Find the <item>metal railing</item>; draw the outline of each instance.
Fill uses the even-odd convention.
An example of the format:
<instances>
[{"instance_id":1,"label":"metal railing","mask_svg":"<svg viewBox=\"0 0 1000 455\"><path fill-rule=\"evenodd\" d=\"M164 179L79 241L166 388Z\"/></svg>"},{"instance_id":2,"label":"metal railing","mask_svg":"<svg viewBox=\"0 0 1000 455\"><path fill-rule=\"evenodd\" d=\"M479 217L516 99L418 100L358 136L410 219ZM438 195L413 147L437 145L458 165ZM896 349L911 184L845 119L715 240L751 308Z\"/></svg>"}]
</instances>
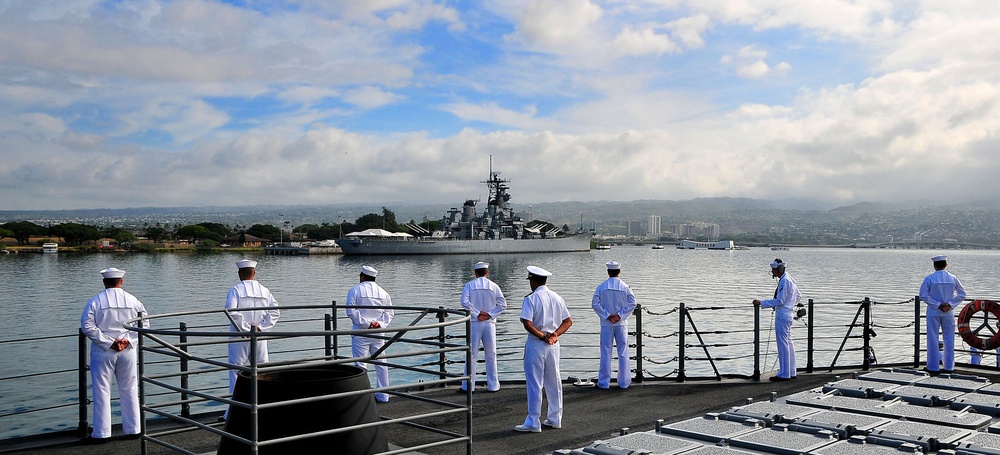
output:
<instances>
[{"instance_id":1,"label":"metal railing","mask_svg":"<svg viewBox=\"0 0 1000 455\"><path fill-rule=\"evenodd\" d=\"M159 433L148 431L142 443L161 443L166 436L196 429L222 433L217 423L198 423L197 415L220 412L227 406L255 406L231 400L224 376L232 368L254 375L313 362L348 363L357 360L341 352L353 335L381 336L388 342L383 359L364 359L367 363L389 365L394 386L376 390L407 399L426 400L413 390L456 385L466 378L464 368L472 355L468 348L469 318L462 309L394 307L398 315L388 335L341 329L346 320L342 306L330 305L281 307L283 315L277 331L249 336L269 340L272 363L240 366L227 364L226 347L232 336L222 310L178 313L149 317L155 328L141 329L143 408L148 417L177 422L174 428ZM633 382L738 379L757 381L774 366L773 333L767 314L750 305L695 306L683 304L655 312L640 304L634 312L629 326ZM922 305L919 298L884 303L867 297L854 301L820 302L809 299L806 304L807 316L794 321L793 337L801 371L812 372L818 369L851 368L868 369L876 365L920 367L926 352ZM0 428L15 428L15 423L29 415L45 415L46 422L66 421L63 432L82 437L88 430L89 390L87 342L82 333L28 340L0 341L5 349L21 349L43 343L61 347L49 350L75 354L76 368L20 371L0 379L0 387L11 389L25 387L22 383L58 383L60 398L28 396L29 401L8 401L0 411ZM591 376L597 369L597 326L577 323L561 341L564 382ZM524 334L512 320L510 331L498 335L500 372L503 383L523 383L521 352ZM464 435L448 434L442 443L461 444L471 433L471 419ZM382 423L419 426L422 415ZM470 409L450 408L439 411L471 414ZM959 362L964 368L990 368L982 366ZM15 439L0 439L0 450ZM590 307L581 307L573 314L586 314ZM881 362L876 360L875 349L880 350ZM190 326L185 319L203 324ZM77 419L75 428L67 422ZM986 357L996 353L978 352ZM958 353L971 351L955 348Z\"/></svg>"},{"instance_id":2,"label":"metal railing","mask_svg":"<svg viewBox=\"0 0 1000 455\"><path fill-rule=\"evenodd\" d=\"M282 320L282 330L243 333L244 338L235 338L228 330L204 331L144 328L135 319L129 328L140 333L139 353L140 401L143 417L142 453L146 453L148 444L155 444L182 453L197 453L166 437L189 431L207 431L248 446L251 454L263 447L380 426L401 425L424 429L439 438L404 450L411 451L452 444L465 444L467 453L471 453L471 396L459 401L433 400L410 393L411 389L452 385L468 378L462 374L419 365L421 357L470 352L467 343L440 339L441 329L460 326L467 334L469 317L463 310L394 306L395 316L392 327L381 329L338 329L332 316L345 307L334 304L330 306L282 306L283 315L323 312L323 317L307 319L323 321L324 329L297 328ZM432 405L432 410L303 434L285 436L264 440L259 435L258 419L261 411L269 411L319 400L330 400L375 393L386 393L401 399L414 399ZM361 362L387 366L395 371L407 371L409 375L396 375L391 386L327 394L304 398L263 402L258 395L258 380L262 375L306 367L334 365ZM189 417L189 405L210 404L246 409L250 416L248 436L234 434L218 423L205 423ZM214 381L227 370L237 370L248 377L250 402L237 401L227 393L214 393L186 385L204 375L210 375ZM192 351L247 340L250 346L249 365L237 365ZM354 358L340 354L338 349L343 337L362 336L384 340L386 345L370 356ZM163 322L179 318L209 318L228 310L214 310L147 316L151 326L171 326ZM455 414L464 416L466 423L461 431L419 423L430 418ZM265 341L279 349L268 363L257 363L257 341ZM169 430L151 431L146 425L149 415L175 423ZM171 363L181 366L176 370L161 367ZM401 453L390 449L385 454Z\"/></svg>"}]
</instances>

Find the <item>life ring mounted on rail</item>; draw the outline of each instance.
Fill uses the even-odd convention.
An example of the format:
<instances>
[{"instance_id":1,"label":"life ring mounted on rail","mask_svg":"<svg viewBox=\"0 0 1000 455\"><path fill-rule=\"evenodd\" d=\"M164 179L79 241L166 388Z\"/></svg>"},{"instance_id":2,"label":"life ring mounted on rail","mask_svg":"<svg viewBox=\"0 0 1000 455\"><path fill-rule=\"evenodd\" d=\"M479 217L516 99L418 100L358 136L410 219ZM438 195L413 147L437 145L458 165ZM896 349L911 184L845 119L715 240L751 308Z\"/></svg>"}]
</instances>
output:
<instances>
[{"instance_id":1,"label":"life ring mounted on rail","mask_svg":"<svg viewBox=\"0 0 1000 455\"><path fill-rule=\"evenodd\" d=\"M969 326L976 313L983 312L991 313L1000 322L1000 304L991 300L974 300L963 308L958 317L957 329L963 340L969 345L981 350L990 350L1000 347L1000 332L996 332L986 324L981 325L974 330ZM979 332L986 328L993 334L988 338L983 338L979 336Z\"/></svg>"}]
</instances>

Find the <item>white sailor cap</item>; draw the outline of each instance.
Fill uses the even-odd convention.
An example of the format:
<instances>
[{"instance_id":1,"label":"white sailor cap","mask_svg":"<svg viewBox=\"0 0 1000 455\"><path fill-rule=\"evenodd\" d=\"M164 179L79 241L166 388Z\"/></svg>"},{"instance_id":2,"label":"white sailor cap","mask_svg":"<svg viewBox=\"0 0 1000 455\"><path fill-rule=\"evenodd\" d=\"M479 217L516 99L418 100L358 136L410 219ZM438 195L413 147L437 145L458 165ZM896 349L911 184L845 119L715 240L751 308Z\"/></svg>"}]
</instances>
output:
<instances>
[{"instance_id":1,"label":"white sailor cap","mask_svg":"<svg viewBox=\"0 0 1000 455\"><path fill-rule=\"evenodd\" d=\"M947 261L947 256L943 255L940 255L932 257L932 262Z\"/></svg>"},{"instance_id":2,"label":"white sailor cap","mask_svg":"<svg viewBox=\"0 0 1000 455\"><path fill-rule=\"evenodd\" d=\"M616 261L610 261L606 263L606 265L608 270L620 270L621 268L621 263Z\"/></svg>"},{"instance_id":3,"label":"white sailor cap","mask_svg":"<svg viewBox=\"0 0 1000 455\"><path fill-rule=\"evenodd\" d=\"M378 275L378 270L370 266L366 265L365 265L361 267L361 274L363 274L374 278Z\"/></svg>"},{"instance_id":4,"label":"white sailor cap","mask_svg":"<svg viewBox=\"0 0 1000 455\"><path fill-rule=\"evenodd\" d=\"M527 266L527 270L529 274L529 279L531 275L541 277L547 277L552 275L552 273L542 268L535 266Z\"/></svg>"},{"instance_id":5,"label":"white sailor cap","mask_svg":"<svg viewBox=\"0 0 1000 455\"><path fill-rule=\"evenodd\" d=\"M244 260L237 261L236 264L239 269L248 268L256 268L257 264L257 262L253 260L247 259L242 259Z\"/></svg>"},{"instance_id":6,"label":"white sailor cap","mask_svg":"<svg viewBox=\"0 0 1000 455\"><path fill-rule=\"evenodd\" d=\"M488 269L490 264L489 263L480 261L474 264L473 267L474 270L487 269Z\"/></svg>"},{"instance_id":7,"label":"white sailor cap","mask_svg":"<svg viewBox=\"0 0 1000 455\"><path fill-rule=\"evenodd\" d=\"M787 263L784 262L780 259L775 259L770 265L771 269L776 269L780 267L786 267Z\"/></svg>"},{"instance_id":8,"label":"white sailor cap","mask_svg":"<svg viewBox=\"0 0 1000 455\"><path fill-rule=\"evenodd\" d=\"M105 278L122 278L126 272L122 270L112 267L105 269L100 271L100 274Z\"/></svg>"}]
</instances>

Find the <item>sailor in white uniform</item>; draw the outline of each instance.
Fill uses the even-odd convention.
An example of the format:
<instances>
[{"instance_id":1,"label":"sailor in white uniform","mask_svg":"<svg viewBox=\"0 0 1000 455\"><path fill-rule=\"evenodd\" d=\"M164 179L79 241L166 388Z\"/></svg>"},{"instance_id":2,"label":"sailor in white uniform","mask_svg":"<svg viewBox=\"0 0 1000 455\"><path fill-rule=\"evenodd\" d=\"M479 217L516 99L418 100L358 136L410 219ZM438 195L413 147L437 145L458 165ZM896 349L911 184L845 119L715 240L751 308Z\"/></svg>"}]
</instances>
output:
<instances>
[{"instance_id":1,"label":"sailor in white uniform","mask_svg":"<svg viewBox=\"0 0 1000 455\"><path fill-rule=\"evenodd\" d=\"M465 284L461 296L461 306L470 312L471 318L469 340L471 352L471 364L466 364L466 372L472 379L469 385L464 380L460 391L474 391L475 387L476 368L480 344L483 348L488 391L495 392L500 389L497 371L496 338L496 319L507 307L507 303L500 287L488 278L489 272L489 263L483 262L478 262L472 266L476 278Z\"/></svg>"},{"instance_id":2,"label":"sailor in white uniform","mask_svg":"<svg viewBox=\"0 0 1000 455\"><path fill-rule=\"evenodd\" d=\"M89 300L81 316L81 330L91 341L90 364L93 393L94 423L90 443L105 443L111 435L111 380L117 381L123 432L127 435L136 435L140 433L140 413L138 396L137 353L138 334L125 328L122 323L138 317L146 312L144 305L135 297L122 289L124 271L113 267L101 271L105 289ZM148 321L142 321L143 326L148 328Z\"/></svg>"},{"instance_id":3,"label":"sailor in white uniform","mask_svg":"<svg viewBox=\"0 0 1000 455\"><path fill-rule=\"evenodd\" d=\"M611 374L612 346L617 345L618 364L617 383L620 388L624 389L629 387L631 382L629 355L629 347L627 339L628 331L628 325L627 318L632 314L636 307L636 299L630 287L623 281L619 277L621 270L621 264L615 260L606 263L609 278L600 284L595 290L592 301L592 307L601 320L600 341L600 362L597 386L602 389L608 389L610 385Z\"/></svg>"},{"instance_id":4,"label":"sailor in white uniform","mask_svg":"<svg viewBox=\"0 0 1000 455\"><path fill-rule=\"evenodd\" d=\"M374 281L379 271L374 268L366 265L361 268L359 276L359 283L349 290L346 301L346 312L352 323L353 330L386 328L392 321L394 314L390 295ZM377 338L355 335L352 339L352 356L356 358L369 357L383 347L385 340ZM389 386L388 366L383 365L375 365L376 379L376 386L380 388ZM390 395L378 391L375 396L377 402L389 402ZM357 366L367 369L367 364L363 362L356 362ZM377 308L354 308L358 306L373 306Z\"/></svg>"},{"instance_id":5,"label":"sailor in white uniform","mask_svg":"<svg viewBox=\"0 0 1000 455\"><path fill-rule=\"evenodd\" d=\"M954 343L956 324L953 309L964 301L967 293L958 278L945 270L947 266L947 257L940 255L932 258L935 271L924 278L919 293L920 298L926 305L926 341L928 347L938 346L939 332L943 337L944 348L943 353L943 371L950 374L954 367ZM941 373L942 353L937 349L928 348L926 369L933 377Z\"/></svg>"},{"instance_id":6,"label":"sailor in white uniform","mask_svg":"<svg viewBox=\"0 0 1000 455\"><path fill-rule=\"evenodd\" d=\"M279 319L280 313L277 302L268 289L255 280L257 261L245 259L236 262L240 281L229 290L225 306L227 310L240 310L228 312L233 322L230 326L230 331L243 333L254 332L269 332ZM228 363L235 365L246 365L250 363L250 341L234 341L228 344ZM269 358L266 340L256 342L256 357L258 364L268 362ZM237 379L237 370L229 370L229 392L233 392Z\"/></svg>"},{"instance_id":7,"label":"sailor in white uniform","mask_svg":"<svg viewBox=\"0 0 1000 455\"><path fill-rule=\"evenodd\" d=\"M524 366L527 392L528 414L523 424L515 426L515 431L526 432L540 432L543 425L553 428L561 428L561 421L563 413L563 403L562 386L559 368L560 352L559 338L572 326L572 320L563 298L546 286L546 282L551 273L539 267L527 266L528 278L532 293L526 296L522 304L520 319L528 334L524 354ZM547 418L541 421L542 394L543 390L548 404Z\"/></svg>"},{"instance_id":8,"label":"sailor in white uniform","mask_svg":"<svg viewBox=\"0 0 1000 455\"><path fill-rule=\"evenodd\" d=\"M796 377L795 353L791 335L791 328L795 312L795 307L801 299L801 295L795 281L785 270L787 264L776 258L770 265L773 278L779 279L773 299L763 300L753 300L753 304L765 308L775 308L775 328L778 363L778 373L770 378L771 381L787 381Z\"/></svg>"}]
</instances>

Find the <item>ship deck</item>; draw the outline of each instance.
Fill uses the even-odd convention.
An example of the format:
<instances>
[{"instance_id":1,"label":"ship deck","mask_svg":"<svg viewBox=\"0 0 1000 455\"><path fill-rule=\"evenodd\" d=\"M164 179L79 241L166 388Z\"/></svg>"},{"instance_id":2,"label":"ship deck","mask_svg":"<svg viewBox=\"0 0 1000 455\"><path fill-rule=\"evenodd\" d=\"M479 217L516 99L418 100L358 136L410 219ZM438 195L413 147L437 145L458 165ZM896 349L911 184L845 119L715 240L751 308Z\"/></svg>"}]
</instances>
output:
<instances>
[{"instance_id":1,"label":"ship deck","mask_svg":"<svg viewBox=\"0 0 1000 455\"><path fill-rule=\"evenodd\" d=\"M752 381L740 379L681 382L655 381L636 384L626 390L614 388L607 390L569 384L564 385L564 418L561 430L544 427L542 433L517 433L512 428L523 421L526 410L525 386L504 384L502 389L495 393L476 392L473 396L473 454L550 454L556 451L568 452L619 436L622 428L628 428L629 434L644 433L656 436L657 419L666 425L703 417L708 413L719 413L746 404L749 397L756 403L770 400L773 392L782 400L799 392L815 390L837 380L850 380L855 370L801 374L794 380L785 382ZM14 453L55 455L139 453L140 442L136 440L115 440L103 445L83 446L78 439L66 437L60 441L53 437L48 439L44 447L21 447ZM427 433L401 426L391 426L386 429L389 442L394 448L415 446L426 442ZM184 438L184 446L197 453L214 454L219 438L207 432L196 432L172 437ZM378 405L379 414L386 418L401 415L412 415L423 404L419 401L398 397L388 403ZM461 417L443 417L432 423L440 428L462 431L466 422ZM441 399L465 399L453 388L413 392ZM426 453L445 454L466 453L464 444L434 448ZM1000 379L1000 374L987 374L977 371L967 374L979 376L988 383L996 384ZM147 453L172 453L163 448L150 444ZM740 448L732 453L779 453ZM712 442L700 441L703 446L714 446ZM217 416L205 415L203 419L214 420ZM879 399L866 399L871 403L880 403Z\"/></svg>"}]
</instances>

